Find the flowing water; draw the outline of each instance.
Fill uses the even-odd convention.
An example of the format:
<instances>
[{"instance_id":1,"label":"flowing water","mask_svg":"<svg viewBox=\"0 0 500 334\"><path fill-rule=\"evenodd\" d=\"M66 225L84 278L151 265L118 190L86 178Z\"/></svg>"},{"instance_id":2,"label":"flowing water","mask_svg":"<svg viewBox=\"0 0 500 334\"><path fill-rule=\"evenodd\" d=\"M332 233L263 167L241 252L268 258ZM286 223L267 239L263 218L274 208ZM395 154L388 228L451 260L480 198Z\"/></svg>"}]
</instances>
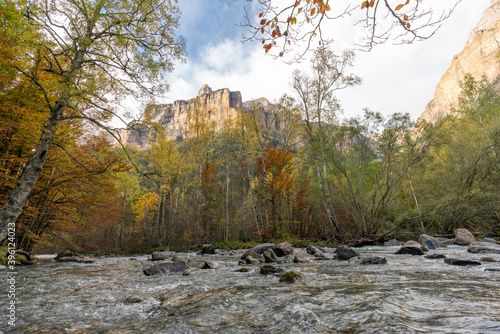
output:
<instances>
[{"instance_id":1,"label":"flowing water","mask_svg":"<svg viewBox=\"0 0 500 334\"><path fill-rule=\"evenodd\" d=\"M396 247L367 247L357 250L361 253L386 257L387 265L355 265L339 261L320 261L308 264L284 264L285 268L302 273L303 279L293 284L280 283L277 277L260 275L258 265L253 272L234 272L240 256L182 254L190 259L190 266L200 268L206 259L219 262L220 268L213 270L196 270L191 275L145 276L141 269L148 257L143 255L134 259L123 257L99 258L93 264L57 263L18 267L16 287L17 297L17 322L14 328L7 325L6 315L8 286L5 278L0 281L0 305L1 309L0 332L11 333L234 333L500 333L500 272L485 269L500 269L500 262L464 267L448 265L441 259L427 259L422 256L394 255ZM500 261L500 254L469 254L465 247L454 246L429 252L464 259L478 259L486 255Z\"/></svg>"}]
</instances>

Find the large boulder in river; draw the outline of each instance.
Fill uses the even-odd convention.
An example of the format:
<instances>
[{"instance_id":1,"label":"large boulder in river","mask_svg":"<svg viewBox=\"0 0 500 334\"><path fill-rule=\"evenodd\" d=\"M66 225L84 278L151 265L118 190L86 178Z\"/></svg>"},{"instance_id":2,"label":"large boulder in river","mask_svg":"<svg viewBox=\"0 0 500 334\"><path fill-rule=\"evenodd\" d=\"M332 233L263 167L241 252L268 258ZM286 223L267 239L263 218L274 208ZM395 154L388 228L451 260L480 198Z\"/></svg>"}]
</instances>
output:
<instances>
[{"instance_id":1,"label":"large boulder in river","mask_svg":"<svg viewBox=\"0 0 500 334\"><path fill-rule=\"evenodd\" d=\"M215 254L215 249L213 245L211 244L205 244L202 246L201 255L208 254Z\"/></svg>"},{"instance_id":2,"label":"large boulder in river","mask_svg":"<svg viewBox=\"0 0 500 334\"><path fill-rule=\"evenodd\" d=\"M360 254L355 251L351 248L347 246L343 245L341 245L337 247L337 248L334 252L337 256L338 260L348 260L353 257L358 256L360 256Z\"/></svg>"},{"instance_id":3,"label":"large boulder in river","mask_svg":"<svg viewBox=\"0 0 500 334\"><path fill-rule=\"evenodd\" d=\"M308 253L296 253L293 262L296 263L309 263L314 261L315 259L316 258L312 255Z\"/></svg>"},{"instance_id":4,"label":"large boulder in river","mask_svg":"<svg viewBox=\"0 0 500 334\"><path fill-rule=\"evenodd\" d=\"M500 245L492 243L486 242L474 242L469 245L469 246L467 250L469 253L496 253L500 254Z\"/></svg>"},{"instance_id":5,"label":"large boulder in river","mask_svg":"<svg viewBox=\"0 0 500 334\"><path fill-rule=\"evenodd\" d=\"M400 254L419 255L423 255L426 250L427 252L427 248L426 248L416 241L410 240L406 242L402 245L402 247L394 254Z\"/></svg>"},{"instance_id":6,"label":"large boulder in river","mask_svg":"<svg viewBox=\"0 0 500 334\"><path fill-rule=\"evenodd\" d=\"M308 245L306 248L307 253L308 253L315 256L316 257L324 257L325 251L322 249L318 247L312 245Z\"/></svg>"},{"instance_id":7,"label":"large boulder in river","mask_svg":"<svg viewBox=\"0 0 500 334\"><path fill-rule=\"evenodd\" d=\"M475 238L469 230L462 228L454 230L455 238L455 239L454 243L458 245L465 246L467 246L474 242L475 242Z\"/></svg>"},{"instance_id":8,"label":"large boulder in river","mask_svg":"<svg viewBox=\"0 0 500 334\"><path fill-rule=\"evenodd\" d=\"M260 270L260 274L265 275L267 275L280 276L286 272L286 268L270 265L264 265L266 266L262 266Z\"/></svg>"},{"instance_id":9,"label":"large boulder in river","mask_svg":"<svg viewBox=\"0 0 500 334\"><path fill-rule=\"evenodd\" d=\"M279 257L287 256L288 255L293 254L294 251L292 246L287 242L283 242L275 245L275 251L274 249L275 254Z\"/></svg>"},{"instance_id":10,"label":"large boulder in river","mask_svg":"<svg viewBox=\"0 0 500 334\"><path fill-rule=\"evenodd\" d=\"M276 248L274 244L269 243L265 243L255 246L254 248L246 250L241 257L241 259L246 259L247 255L248 257L252 251L256 253L257 254L262 254L268 249L272 249L274 252Z\"/></svg>"},{"instance_id":11,"label":"large boulder in river","mask_svg":"<svg viewBox=\"0 0 500 334\"><path fill-rule=\"evenodd\" d=\"M433 237L425 234L421 234L423 235L420 235L419 241L421 245L426 247L429 250L433 250L442 247L441 244L438 239L437 239Z\"/></svg>"},{"instance_id":12,"label":"large boulder in river","mask_svg":"<svg viewBox=\"0 0 500 334\"><path fill-rule=\"evenodd\" d=\"M278 262L278 258L273 250L269 248L265 252L264 250L263 256L266 263L274 263Z\"/></svg>"},{"instance_id":13,"label":"large boulder in river","mask_svg":"<svg viewBox=\"0 0 500 334\"><path fill-rule=\"evenodd\" d=\"M191 268L186 261L179 261L175 262L165 261L156 264L150 265L152 264L145 265L142 269L144 274L148 276L153 275L164 275L174 273L181 273Z\"/></svg>"}]
</instances>

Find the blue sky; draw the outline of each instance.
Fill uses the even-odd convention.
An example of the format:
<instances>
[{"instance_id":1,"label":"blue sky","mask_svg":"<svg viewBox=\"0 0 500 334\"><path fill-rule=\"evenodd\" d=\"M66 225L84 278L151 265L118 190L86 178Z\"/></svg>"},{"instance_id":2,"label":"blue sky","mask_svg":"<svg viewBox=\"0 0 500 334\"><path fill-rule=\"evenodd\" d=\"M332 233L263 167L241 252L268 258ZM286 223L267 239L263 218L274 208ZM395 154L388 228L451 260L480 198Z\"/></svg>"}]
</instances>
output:
<instances>
[{"instance_id":1,"label":"blue sky","mask_svg":"<svg viewBox=\"0 0 500 334\"><path fill-rule=\"evenodd\" d=\"M289 85L293 69L304 69L308 68L308 63L289 65L265 55L260 43L240 43L245 30L235 25L243 21L244 5L250 11L252 3L246 0L178 0L182 12L180 33L186 38L188 55L186 64L177 64L175 71L166 77L172 89L161 102L166 103L176 100L195 97L200 87L205 83L214 89L227 88L233 91L240 91L244 101L266 96L271 102L278 100L283 93L293 94ZM458 6L452 16L431 39L411 45L393 45L389 43L377 47L371 52L358 52L353 72L363 78L363 84L355 89L338 94L346 117L360 114L365 107L381 112L386 115L396 112L409 112L415 120L424 110L426 104L433 98L435 87L450 64L454 55L462 50L469 34L490 4L490 0L463 0ZM336 38L335 50L339 52L352 46L359 34L347 19L343 27L332 31L332 37ZM438 0L443 4L453 0ZM339 31L338 37L334 34Z\"/></svg>"}]
</instances>

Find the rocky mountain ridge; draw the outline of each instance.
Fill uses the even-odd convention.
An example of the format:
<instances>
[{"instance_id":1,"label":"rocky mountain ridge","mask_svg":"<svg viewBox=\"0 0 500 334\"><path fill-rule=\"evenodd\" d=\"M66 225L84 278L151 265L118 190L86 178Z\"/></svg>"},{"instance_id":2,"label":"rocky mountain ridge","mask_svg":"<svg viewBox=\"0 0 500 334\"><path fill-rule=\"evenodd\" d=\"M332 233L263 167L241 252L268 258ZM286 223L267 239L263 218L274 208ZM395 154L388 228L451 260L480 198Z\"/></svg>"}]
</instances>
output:
<instances>
[{"instance_id":1,"label":"rocky mountain ridge","mask_svg":"<svg viewBox=\"0 0 500 334\"><path fill-rule=\"evenodd\" d=\"M435 94L433 100L428 103L425 109L418 121L423 121L434 123L452 112L452 108L456 106L461 89L460 84L466 74L470 73L475 78L479 80L484 76L489 83L496 82L500 76L500 0L491 0L491 6L484 12L483 16L476 26L471 32L463 50L454 57L449 68L444 74L436 87Z\"/></svg>"}]
</instances>

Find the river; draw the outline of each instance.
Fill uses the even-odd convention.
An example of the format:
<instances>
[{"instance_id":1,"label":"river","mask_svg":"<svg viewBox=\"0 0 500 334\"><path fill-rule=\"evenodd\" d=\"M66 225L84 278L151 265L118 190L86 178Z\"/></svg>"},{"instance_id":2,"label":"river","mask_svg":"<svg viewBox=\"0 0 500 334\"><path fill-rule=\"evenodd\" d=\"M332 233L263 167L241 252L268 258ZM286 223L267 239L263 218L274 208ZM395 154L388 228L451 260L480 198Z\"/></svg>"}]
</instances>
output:
<instances>
[{"instance_id":1,"label":"river","mask_svg":"<svg viewBox=\"0 0 500 334\"><path fill-rule=\"evenodd\" d=\"M16 327L9 326L5 316L8 303L6 278L0 281L1 333L103 333L110 334L133 333L405 333L500 333L500 272L485 269L500 269L500 262L465 267L448 265L441 259L427 259L422 256L395 255L396 247L366 247L357 249L359 253L386 257L387 265L353 265L343 261L320 261L308 264L286 264L281 266L302 273L303 279L293 284L280 283L277 277L260 275L258 265L254 271L245 273L232 271L241 256L180 254L190 258L190 266L200 268L206 259L220 263L219 269L197 270L190 275L146 276L141 272L142 265L148 262L148 256L97 258L93 264L55 263L17 267L16 290ZM469 254L466 247L453 246L429 252L464 259L477 259L487 256L500 261L500 254ZM330 254L334 249L326 248Z\"/></svg>"}]
</instances>

